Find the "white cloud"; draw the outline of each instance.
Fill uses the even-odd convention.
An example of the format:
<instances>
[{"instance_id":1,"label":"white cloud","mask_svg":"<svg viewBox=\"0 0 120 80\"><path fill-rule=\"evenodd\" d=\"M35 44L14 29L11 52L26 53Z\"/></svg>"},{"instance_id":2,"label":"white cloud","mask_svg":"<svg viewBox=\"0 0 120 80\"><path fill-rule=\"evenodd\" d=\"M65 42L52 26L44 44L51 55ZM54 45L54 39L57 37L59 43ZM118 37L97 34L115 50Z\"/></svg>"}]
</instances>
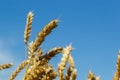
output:
<instances>
[{"instance_id":1,"label":"white cloud","mask_svg":"<svg viewBox=\"0 0 120 80\"><path fill-rule=\"evenodd\" d=\"M14 56L12 55L12 51L11 44L9 45L7 44L11 42L7 40L7 41L3 39L0 39L0 65L4 64L11 63L14 61ZM8 80L8 78L13 70L12 68L8 69L2 70L0 72L0 80Z\"/></svg>"},{"instance_id":2,"label":"white cloud","mask_svg":"<svg viewBox=\"0 0 120 80\"><path fill-rule=\"evenodd\" d=\"M0 38L0 64L9 63L11 63L13 60L14 59L11 53L12 53L11 49L9 49L4 41L5 40L1 40Z\"/></svg>"},{"instance_id":3,"label":"white cloud","mask_svg":"<svg viewBox=\"0 0 120 80\"><path fill-rule=\"evenodd\" d=\"M0 48L0 64L9 63L11 63L13 60L13 56L9 54L11 53L8 51L2 51Z\"/></svg>"},{"instance_id":4,"label":"white cloud","mask_svg":"<svg viewBox=\"0 0 120 80\"><path fill-rule=\"evenodd\" d=\"M0 65L3 64L9 63L13 63L13 66L11 68L3 70L0 71L0 80L8 80L8 79L13 71L17 68L22 61L23 57L19 56L23 54L20 53L23 51L19 52L14 51L14 49L17 45L16 44L18 43L14 42L17 40L13 39L8 38L10 39L5 39L1 38L3 39L0 38ZM16 78L15 80L21 80L24 72L21 72ZM16 53L18 54L15 54Z\"/></svg>"}]
</instances>

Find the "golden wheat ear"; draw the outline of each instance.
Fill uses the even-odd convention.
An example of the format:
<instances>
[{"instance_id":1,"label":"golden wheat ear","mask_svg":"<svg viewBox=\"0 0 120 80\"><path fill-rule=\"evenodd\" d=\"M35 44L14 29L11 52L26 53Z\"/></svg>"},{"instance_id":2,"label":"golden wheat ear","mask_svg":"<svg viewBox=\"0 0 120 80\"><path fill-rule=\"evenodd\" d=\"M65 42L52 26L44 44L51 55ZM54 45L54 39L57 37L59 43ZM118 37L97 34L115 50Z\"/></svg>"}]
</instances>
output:
<instances>
[{"instance_id":1,"label":"golden wheat ear","mask_svg":"<svg viewBox=\"0 0 120 80\"><path fill-rule=\"evenodd\" d=\"M63 50L63 48L61 47L56 47L54 48L53 48L50 50L45 54L40 57L39 58L39 59L41 62L44 58L44 61L48 62L50 60L58 54L62 52Z\"/></svg>"},{"instance_id":2,"label":"golden wheat ear","mask_svg":"<svg viewBox=\"0 0 120 80\"><path fill-rule=\"evenodd\" d=\"M22 69L25 68L25 67L28 63L27 59L26 61L23 61L18 67L11 75L9 78L9 80L14 80L15 78Z\"/></svg>"},{"instance_id":3,"label":"golden wheat ear","mask_svg":"<svg viewBox=\"0 0 120 80\"><path fill-rule=\"evenodd\" d=\"M60 20L56 19L51 21L42 29L43 30L39 32L34 42L32 41L33 42L29 45L28 45L30 48L30 54L33 55L35 51L36 52L38 49L38 48L42 43L47 35L50 34L50 33L53 29L57 27L59 21Z\"/></svg>"},{"instance_id":4,"label":"golden wheat ear","mask_svg":"<svg viewBox=\"0 0 120 80\"><path fill-rule=\"evenodd\" d=\"M95 76L93 72L89 70L89 71L88 75L87 80L100 80L100 77L96 76Z\"/></svg>"},{"instance_id":5,"label":"golden wheat ear","mask_svg":"<svg viewBox=\"0 0 120 80\"><path fill-rule=\"evenodd\" d=\"M50 34L50 33L53 29L57 27L58 23L59 20L55 19L57 20L53 20L48 23L42 30L42 31L38 33L37 38L35 40L34 45L35 43L35 48L33 52L35 52L37 49L42 43L47 35Z\"/></svg>"},{"instance_id":6,"label":"golden wheat ear","mask_svg":"<svg viewBox=\"0 0 120 80\"><path fill-rule=\"evenodd\" d=\"M0 70L6 69L11 67L13 65L11 64L2 64L4 65L0 65Z\"/></svg>"},{"instance_id":7,"label":"golden wheat ear","mask_svg":"<svg viewBox=\"0 0 120 80\"><path fill-rule=\"evenodd\" d=\"M30 36L32 23L33 17L33 13L31 12L29 12L27 18L26 25L24 33L24 42L27 43Z\"/></svg>"},{"instance_id":8,"label":"golden wheat ear","mask_svg":"<svg viewBox=\"0 0 120 80\"><path fill-rule=\"evenodd\" d=\"M71 45L63 49L62 54L63 52L62 56L63 55L61 59L61 61L58 65L58 72L59 80L65 80L64 71L66 67L67 62L70 54L72 50L72 46Z\"/></svg>"},{"instance_id":9,"label":"golden wheat ear","mask_svg":"<svg viewBox=\"0 0 120 80\"><path fill-rule=\"evenodd\" d=\"M93 72L89 70L89 71L88 75L87 80L95 80L95 77Z\"/></svg>"},{"instance_id":10,"label":"golden wheat ear","mask_svg":"<svg viewBox=\"0 0 120 80\"><path fill-rule=\"evenodd\" d=\"M117 62L116 66L119 77L120 75L120 51L119 49L118 56Z\"/></svg>"},{"instance_id":11,"label":"golden wheat ear","mask_svg":"<svg viewBox=\"0 0 120 80\"><path fill-rule=\"evenodd\" d=\"M26 74L25 76L24 74L23 80L44 80L44 79L40 79L43 78L47 73L48 75L48 72L52 70L53 72L53 67L48 64L42 65L40 66L36 64L37 65L33 65L32 67L30 67ZM46 79L45 80L49 80L50 79Z\"/></svg>"},{"instance_id":12,"label":"golden wheat ear","mask_svg":"<svg viewBox=\"0 0 120 80\"><path fill-rule=\"evenodd\" d=\"M116 67L116 71L114 75L113 80L119 80L120 74L120 51L119 49L118 56Z\"/></svg>"}]
</instances>

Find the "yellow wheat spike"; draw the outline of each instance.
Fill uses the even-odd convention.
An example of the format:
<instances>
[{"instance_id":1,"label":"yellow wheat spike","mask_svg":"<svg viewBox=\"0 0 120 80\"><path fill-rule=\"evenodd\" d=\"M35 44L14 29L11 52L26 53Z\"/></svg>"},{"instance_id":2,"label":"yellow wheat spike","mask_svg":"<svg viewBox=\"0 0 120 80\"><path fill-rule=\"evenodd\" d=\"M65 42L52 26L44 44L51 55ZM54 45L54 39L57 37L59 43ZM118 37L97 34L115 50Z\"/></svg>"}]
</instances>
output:
<instances>
[{"instance_id":1,"label":"yellow wheat spike","mask_svg":"<svg viewBox=\"0 0 120 80\"><path fill-rule=\"evenodd\" d=\"M37 66L39 65L34 65L30 68L28 70L26 74L26 76L25 74L23 80L37 80L41 75L41 78L43 74L44 76L49 70L53 70L53 68L48 64L44 64L46 65Z\"/></svg>"},{"instance_id":2,"label":"yellow wheat spike","mask_svg":"<svg viewBox=\"0 0 120 80\"><path fill-rule=\"evenodd\" d=\"M87 80L100 80L100 77L96 76L98 77L95 76L93 72L89 71L88 77Z\"/></svg>"},{"instance_id":3,"label":"yellow wheat spike","mask_svg":"<svg viewBox=\"0 0 120 80\"><path fill-rule=\"evenodd\" d=\"M6 69L11 67L13 65L11 64L2 64L4 65L0 65L0 70Z\"/></svg>"},{"instance_id":4,"label":"yellow wheat spike","mask_svg":"<svg viewBox=\"0 0 120 80\"><path fill-rule=\"evenodd\" d=\"M120 52L119 50L117 62L116 66L119 77L120 75Z\"/></svg>"},{"instance_id":5,"label":"yellow wheat spike","mask_svg":"<svg viewBox=\"0 0 120 80\"><path fill-rule=\"evenodd\" d=\"M28 63L27 59L26 61L23 61L18 67L11 75L9 79L10 80L14 80L17 75Z\"/></svg>"},{"instance_id":6,"label":"yellow wheat spike","mask_svg":"<svg viewBox=\"0 0 120 80\"><path fill-rule=\"evenodd\" d=\"M33 13L31 12L29 12L27 18L25 30L24 35L24 42L27 43L30 36L31 31L31 27L33 18Z\"/></svg>"},{"instance_id":7,"label":"yellow wheat spike","mask_svg":"<svg viewBox=\"0 0 120 80\"><path fill-rule=\"evenodd\" d=\"M66 66L67 60L68 62L69 54L71 53L72 49L71 45L63 49L62 54L63 52L63 58L62 56L61 61L58 65L58 69L59 79L61 80L65 80L65 78L63 72Z\"/></svg>"},{"instance_id":8,"label":"yellow wheat spike","mask_svg":"<svg viewBox=\"0 0 120 80\"><path fill-rule=\"evenodd\" d=\"M116 67L116 71L114 75L113 80L119 80L120 74L120 51L119 49L118 56Z\"/></svg>"},{"instance_id":9,"label":"yellow wheat spike","mask_svg":"<svg viewBox=\"0 0 120 80\"><path fill-rule=\"evenodd\" d=\"M48 23L43 29L40 33L39 31L37 38L36 38L34 43L33 41L33 46L31 47L32 49L31 54L33 54L38 48L42 43L47 35L55 28L57 27L58 22L57 18L56 20L53 20Z\"/></svg>"}]
</instances>

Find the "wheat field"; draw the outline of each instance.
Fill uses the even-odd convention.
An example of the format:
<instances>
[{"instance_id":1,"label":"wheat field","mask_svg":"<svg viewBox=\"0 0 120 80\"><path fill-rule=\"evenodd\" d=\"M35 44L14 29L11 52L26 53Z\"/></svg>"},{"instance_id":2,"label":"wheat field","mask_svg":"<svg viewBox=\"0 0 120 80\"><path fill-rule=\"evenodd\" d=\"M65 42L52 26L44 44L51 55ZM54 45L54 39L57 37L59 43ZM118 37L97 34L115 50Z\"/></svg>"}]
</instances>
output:
<instances>
[{"instance_id":1,"label":"wheat field","mask_svg":"<svg viewBox=\"0 0 120 80\"><path fill-rule=\"evenodd\" d=\"M29 12L27 16L26 24L24 34L24 42L26 50L26 54L28 54L28 58L23 61L13 72L10 76L8 80L14 80L19 73L24 69L25 69L25 72L23 77L21 77L21 80L57 80L55 79L62 80L76 80L76 77L81 75L77 75L77 69L76 71L74 60L72 56L71 57L71 53L73 49L71 44L66 47L57 47L50 49L47 53L43 53L43 49L40 47L41 45L44 41L46 37L47 36L51 33L53 29L55 29L58 25L59 20L57 19L55 19L49 22L38 34L35 40L31 41L29 41L29 39L31 35L31 29L34 16L33 12ZM120 78L120 52L119 50L118 57L116 65L116 70L114 75L113 76L113 80L119 80ZM58 63L57 70L50 64L49 65L49 61L57 55L58 54L62 54L61 61ZM88 75L87 80L100 80L100 77L95 75L92 71L89 71ZM15 65L10 63L8 64L4 64L0 65L0 70L3 70Z\"/></svg>"}]
</instances>

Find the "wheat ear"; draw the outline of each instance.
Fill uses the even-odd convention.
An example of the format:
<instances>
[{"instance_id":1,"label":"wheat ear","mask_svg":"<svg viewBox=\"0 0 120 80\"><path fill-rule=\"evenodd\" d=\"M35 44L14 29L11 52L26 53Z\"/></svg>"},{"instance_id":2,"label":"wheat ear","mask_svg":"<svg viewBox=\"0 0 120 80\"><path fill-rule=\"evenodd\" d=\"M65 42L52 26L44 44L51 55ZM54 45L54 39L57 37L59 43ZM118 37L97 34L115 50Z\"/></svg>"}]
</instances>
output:
<instances>
[{"instance_id":1,"label":"wheat ear","mask_svg":"<svg viewBox=\"0 0 120 80\"><path fill-rule=\"evenodd\" d=\"M120 76L120 51L119 49L118 56L116 67L116 71L115 74L113 78L113 80L118 80Z\"/></svg>"},{"instance_id":2,"label":"wheat ear","mask_svg":"<svg viewBox=\"0 0 120 80\"><path fill-rule=\"evenodd\" d=\"M95 76L93 72L89 71L89 72L87 80L100 80L100 77L96 76Z\"/></svg>"},{"instance_id":3,"label":"wheat ear","mask_svg":"<svg viewBox=\"0 0 120 80\"><path fill-rule=\"evenodd\" d=\"M27 71L27 75L25 75L23 80L36 80L40 77L41 77L46 74L46 72L52 69L52 67L50 65L46 64L47 65L39 66L35 66L35 65L32 67Z\"/></svg>"},{"instance_id":4,"label":"wheat ear","mask_svg":"<svg viewBox=\"0 0 120 80\"><path fill-rule=\"evenodd\" d=\"M60 63L58 64L58 68L59 80L65 80L63 72L64 68L65 69L67 61L68 61L69 55L72 50L71 44L70 46L69 46L65 48L64 47L62 54L63 52L63 56Z\"/></svg>"},{"instance_id":5,"label":"wheat ear","mask_svg":"<svg viewBox=\"0 0 120 80\"><path fill-rule=\"evenodd\" d=\"M27 18L25 30L24 35L24 42L27 43L30 36L31 31L31 27L33 18L33 13L31 12L29 12Z\"/></svg>"},{"instance_id":6,"label":"wheat ear","mask_svg":"<svg viewBox=\"0 0 120 80\"><path fill-rule=\"evenodd\" d=\"M43 76L44 77L38 80L53 80L57 77L57 73L53 70L51 70L47 71L47 73Z\"/></svg>"},{"instance_id":7,"label":"wheat ear","mask_svg":"<svg viewBox=\"0 0 120 80\"><path fill-rule=\"evenodd\" d=\"M47 62L52 58L59 53L60 53L64 50L63 49L62 47L56 47L50 50L44 55L39 58L40 62L42 59L45 59Z\"/></svg>"},{"instance_id":8,"label":"wheat ear","mask_svg":"<svg viewBox=\"0 0 120 80\"><path fill-rule=\"evenodd\" d=\"M37 38L35 40L34 44L34 48L32 52L35 52L37 49L42 43L47 35L55 28L56 28L57 24L58 24L58 20L56 19L57 20L53 20L45 26L41 32L39 32Z\"/></svg>"},{"instance_id":9,"label":"wheat ear","mask_svg":"<svg viewBox=\"0 0 120 80\"><path fill-rule=\"evenodd\" d=\"M96 80L93 72L89 71L87 80Z\"/></svg>"},{"instance_id":10,"label":"wheat ear","mask_svg":"<svg viewBox=\"0 0 120 80\"><path fill-rule=\"evenodd\" d=\"M6 69L11 67L13 65L11 64L2 64L4 65L0 65L0 70Z\"/></svg>"},{"instance_id":11,"label":"wheat ear","mask_svg":"<svg viewBox=\"0 0 120 80\"><path fill-rule=\"evenodd\" d=\"M120 52L119 50L118 56L117 65L116 66L119 77L120 75Z\"/></svg>"},{"instance_id":12,"label":"wheat ear","mask_svg":"<svg viewBox=\"0 0 120 80\"><path fill-rule=\"evenodd\" d=\"M119 80L119 77L118 72L115 72L113 79L114 80Z\"/></svg>"},{"instance_id":13,"label":"wheat ear","mask_svg":"<svg viewBox=\"0 0 120 80\"><path fill-rule=\"evenodd\" d=\"M11 75L9 79L10 80L14 80L17 75L28 63L27 59L26 61L23 61L19 66Z\"/></svg>"},{"instance_id":14,"label":"wheat ear","mask_svg":"<svg viewBox=\"0 0 120 80\"><path fill-rule=\"evenodd\" d=\"M42 76L39 80L54 80L57 76L57 71L56 73L54 69L51 65L51 69L47 70L46 68L46 73L43 75Z\"/></svg>"}]
</instances>

